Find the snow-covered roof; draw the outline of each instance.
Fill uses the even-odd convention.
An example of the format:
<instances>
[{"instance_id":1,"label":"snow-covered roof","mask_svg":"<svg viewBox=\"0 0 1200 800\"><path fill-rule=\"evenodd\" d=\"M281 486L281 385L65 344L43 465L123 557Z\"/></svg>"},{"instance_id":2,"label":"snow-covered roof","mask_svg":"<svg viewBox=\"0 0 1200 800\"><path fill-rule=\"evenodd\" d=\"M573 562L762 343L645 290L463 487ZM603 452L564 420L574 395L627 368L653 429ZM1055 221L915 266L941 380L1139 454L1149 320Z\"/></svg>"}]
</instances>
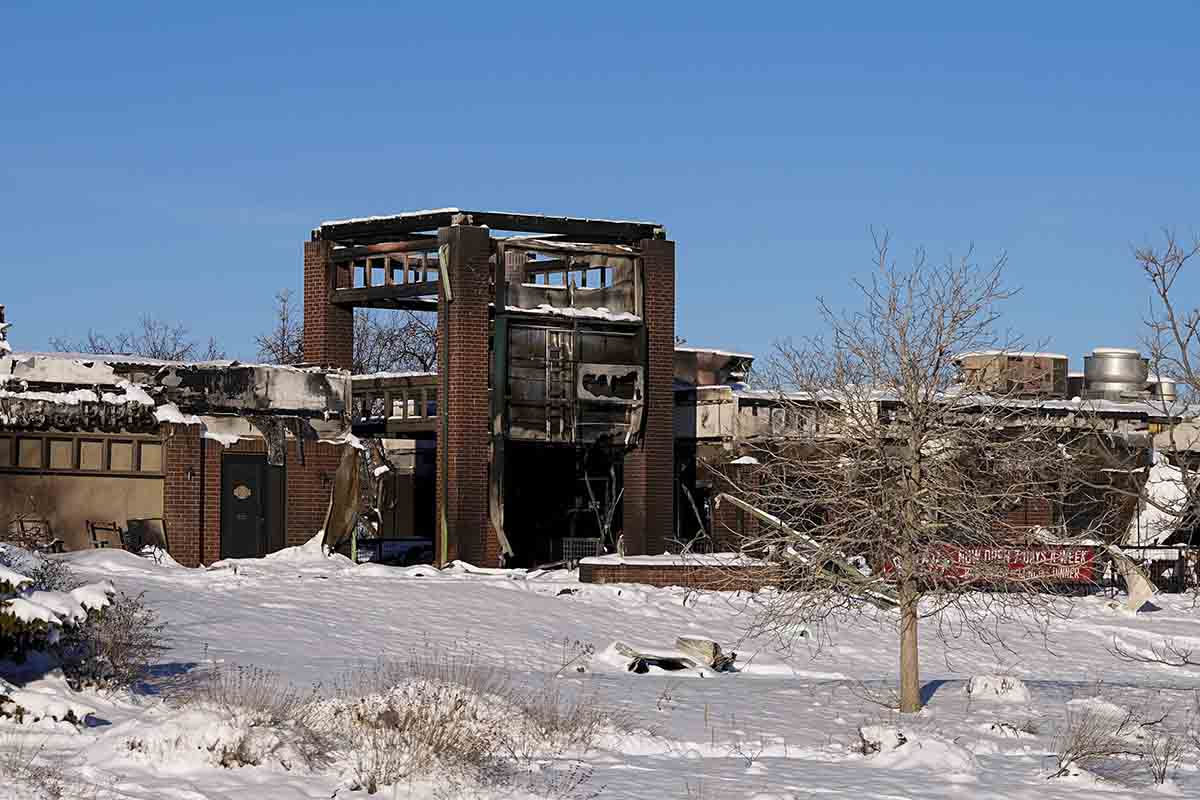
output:
<instances>
[{"instance_id":1,"label":"snow-covered roof","mask_svg":"<svg viewBox=\"0 0 1200 800\"><path fill-rule=\"evenodd\" d=\"M88 370L101 366L141 366L155 368L169 367L186 368L214 368L218 369L235 367L262 368L298 373L327 373L336 371L321 366L267 364L226 359L195 361L171 361L130 354L90 354L86 353L21 351L0 356L0 375L18 374L17 364L26 369L36 367L40 374L36 377L20 373L28 379L51 382L92 384L96 382L94 374L81 373L74 367L81 367Z\"/></svg>"},{"instance_id":2,"label":"snow-covered roof","mask_svg":"<svg viewBox=\"0 0 1200 800\"><path fill-rule=\"evenodd\" d=\"M452 207L429 209L363 217L324 221L320 223L321 227L328 226L341 225L389 220L398 220L440 214L452 214L461 213L460 209Z\"/></svg>"},{"instance_id":3,"label":"snow-covered roof","mask_svg":"<svg viewBox=\"0 0 1200 800\"><path fill-rule=\"evenodd\" d=\"M402 212L392 214L380 215L325 221L321 223L321 227L329 226L388 221L397 221L433 215L483 213L478 211L469 211L454 207L430 209ZM613 224L658 225L653 222L637 220L623 220L589 217L585 218L588 222ZM501 216L524 217L544 217L554 219L560 218L560 215L537 214L529 212L516 212L490 211L485 213Z\"/></svg>"},{"instance_id":4,"label":"snow-covered roof","mask_svg":"<svg viewBox=\"0 0 1200 800\"><path fill-rule=\"evenodd\" d=\"M1168 403L1152 398L1133 400L1127 402L1092 398L1049 399L1029 398L998 398L983 394L947 393L946 398L954 397L962 405L1002 405L1008 407L1036 410L1090 412L1095 414L1185 418L1200 417L1200 406L1177 400ZM832 402L845 398L847 394L825 389L815 394L807 391L785 391L743 388L734 388L734 395L748 400L811 402L817 399ZM850 398L857 401L887 402L898 400L896 394L881 388L866 390L859 390Z\"/></svg>"},{"instance_id":5,"label":"snow-covered roof","mask_svg":"<svg viewBox=\"0 0 1200 800\"><path fill-rule=\"evenodd\" d=\"M395 372L382 371L373 373L356 374L351 376L353 381L365 381L379 379L392 379L435 377L439 374L435 371L429 371L423 372L419 371Z\"/></svg>"},{"instance_id":6,"label":"snow-covered roof","mask_svg":"<svg viewBox=\"0 0 1200 800\"><path fill-rule=\"evenodd\" d=\"M707 353L715 355L736 358L755 359L753 354L729 351L720 349L690 346L682 346L678 345L673 349L677 352L694 353Z\"/></svg>"},{"instance_id":7,"label":"snow-covered roof","mask_svg":"<svg viewBox=\"0 0 1200 800\"><path fill-rule=\"evenodd\" d=\"M593 308L563 308L553 307L547 304L542 304L535 308L525 308L514 306L506 306L506 311L510 312L548 315L569 318L594 319L618 322L641 322L641 317L625 312L612 312L607 307Z\"/></svg>"},{"instance_id":8,"label":"snow-covered roof","mask_svg":"<svg viewBox=\"0 0 1200 800\"><path fill-rule=\"evenodd\" d=\"M1064 354L1050 352L1030 351L1020 351L996 349L992 350L987 350L967 352L958 354L954 357L955 361L970 357L988 357L1001 356L1031 358L1044 358L1069 360L1068 356Z\"/></svg>"}]
</instances>

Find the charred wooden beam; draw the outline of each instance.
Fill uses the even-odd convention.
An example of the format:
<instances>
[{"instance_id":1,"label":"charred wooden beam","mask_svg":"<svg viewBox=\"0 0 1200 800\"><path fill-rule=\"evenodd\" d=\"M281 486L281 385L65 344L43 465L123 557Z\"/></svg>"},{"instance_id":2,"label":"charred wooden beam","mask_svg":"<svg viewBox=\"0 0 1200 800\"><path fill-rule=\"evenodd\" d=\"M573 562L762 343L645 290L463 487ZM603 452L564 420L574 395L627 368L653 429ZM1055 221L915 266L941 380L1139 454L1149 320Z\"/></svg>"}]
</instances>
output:
<instances>
[{"instance_id":1,"label":"charred wooden beam","mask_svg":"<svg viewBox=\"0 0 1200 800\"><path fill-rule=\"evenodd\" d=\"M348 246L334 249L331 254L331 260L338 262L373 256L385 255L395 253L403 253L427 251L436 251L438 244L437 238L419 237L408 241L394 242L382 242L377 244Z\"/></svg>"},{"instance_id":2,"label":"charred wooden beam","mask_svg":"<svg viewBox=\"0 0 1200 800\"><path fill-rule=\"evenodd\" d=\"M328 222L313 231L314 240L334 241L349 245L364 245L403 240L417 234L427 234L440 228L458 224L486 226L494 230L557 235L580 241L603 243L631 243L646 239L665 239L665 229L656 223L495 212L467 211L453 208L388 216Z\"/></svg>"},{"instance_id":3,"label":"charred wooden beam","mask_svg":"<svg viewBox=\"0 0 1200 800\"><path fill-rule=\"evenodd\" d=\"M439 284L435 281L421 281L412 283L362 287L358 288L340 288L331 290L330 301L334 305L351 308L390 308L420 310L437 310L437 299L430 299L437 295Z\"/></svg>"}]
</instances>

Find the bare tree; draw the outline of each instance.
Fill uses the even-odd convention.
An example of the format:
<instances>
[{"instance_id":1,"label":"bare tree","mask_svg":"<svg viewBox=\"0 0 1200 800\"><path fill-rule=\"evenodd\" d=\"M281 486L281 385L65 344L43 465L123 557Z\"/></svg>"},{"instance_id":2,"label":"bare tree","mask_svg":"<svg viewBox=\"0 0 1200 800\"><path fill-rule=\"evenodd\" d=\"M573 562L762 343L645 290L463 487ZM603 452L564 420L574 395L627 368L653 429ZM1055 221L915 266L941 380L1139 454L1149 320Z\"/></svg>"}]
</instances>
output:
<instances>
[{"instance_id":1,"label":"bare tree","mask_svg":"<svg viewBox=\"0 0 1200 800\"><path fill-rule=\"evenodd\" d=\"M1152 288L1150 311L1145 321L1147 332L1144 342L1153 376L1176 381L1180 389L1177 399L1161 393L1157 401L1164 419L1174 420L1157 437L1160 450L1165 450L1178 474L1172 473L1168 491L1142 493L1141 502L1160 511L1161 524L1172 530L1189 530L1200 527L1200 474L1187 452L1200 449L1200 429L1194 423L1195 412L1188 413L1186 403L1200 395L1200 307L1186 305L1180 283L1186 276L1188 264L1200 255L1200 236L1185 245L1169 230L1165 230L1161 247L1145 246L1134 249L1134 256Z\"/></svg>"},{"instance_id":2,"label":"bare tree","mask_svg":"<svg viewBox=\"0 0 1200 800\"><path fill-rule=\"evenodd\" d=\"M276 303L275 307L276 325L267 333L256 336L256 343L258 347L258 357L272 364L297 364L303 362L303 314L302 309L298 311L292 303L292 292L288 289L284 289L276 294Z\"/></svg>"},{"instance_id":3,"label":"bare tree","mask_svg":"<svg viewBox=\"0 0 1200 800\"><path fill-rule=\"evenodd\" d=\"M1071 486L1073 434L1038 414L1038 401L1019 398L1001 386L984 387L961 383L954 359L967 352L1009 352L1017 345L996 335L997 304L1014 294L1002 284L1003 256L982 269L968 256L932 265L919 250L909 271L895 267L886 236L876 238L875 271L868 280L854 282L864 304L860 311L839 313L819 302L829 338L778 344L771 369L777 402L785 412L787 432L751 446L756 464L738 477L732 495L766 513L765 523L740 534L742 551L775 559L784 588L757 614L754 629L784 639L831 621L840 610L861 608L861 598L890 599L899 608L901 712L921 709L918 661L918 621L953 610L955 620L996 644L995 620L1006 617L1044 623L1045 615L1063 610L1054 597L1038 593L1072 564L1021 561L1030 548L1045 543L1026 527L1010 523L1012 511L1057 495ZM1002 586L1006 592L978 591Z\"/></svg>"},{"instance_id":4,"label":"bare tree","mask_svg":"<svg viewBox=\"0 0 1200 800\"><path fill-rule=\"evenodd\" d=\"M57 352L74 352L92 354L107 354L136 355L164 361L201 361L225 359L225 353L211 336L206 343L193 339L187 327L179 323L169 323L149 315L143 315L139 320L138 327L133 330L119 332L111 336L91 330L83 340L70 340L57 336L50 340L51 347Z\"/></svg>"},{"instance_id":5,"label":"bare tree","mask_svg":"<svg viewBox=\"0 0 1200 800\"><path fill-rule=\"evenodd\" d=\"M354 374L386 372L431 372L437 367L437 332L436 315L409 311L382 311L361 309L356 311L354 322Z\"/></svg>"},{"instance_id":6,"label":"bare tree","mask_svg":"<svg viewBox=\"0 0 1200 800\"><path fill-rule=\"evenodd\" d=\"M437 368L437 330L436 315L424 312L357 309L354 314L352 370L355 375L384 372L430 372ZM259 357L280 364L295 364L305 361L303 350L303 312L292 302L292 291L285 289L276 294L274 327L266 333L256 336Z\"/></svg>"}]
</instances>

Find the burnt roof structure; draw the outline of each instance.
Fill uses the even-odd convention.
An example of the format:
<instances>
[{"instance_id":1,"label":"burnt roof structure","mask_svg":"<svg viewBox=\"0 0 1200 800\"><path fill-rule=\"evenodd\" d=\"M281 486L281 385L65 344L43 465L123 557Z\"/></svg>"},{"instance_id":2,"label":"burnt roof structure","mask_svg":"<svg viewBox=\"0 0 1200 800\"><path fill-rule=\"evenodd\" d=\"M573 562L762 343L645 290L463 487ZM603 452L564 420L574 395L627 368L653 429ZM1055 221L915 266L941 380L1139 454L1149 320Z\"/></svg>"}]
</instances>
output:
<instances>
[{"instance_id":1,"label":"burnt roof structure","mask_svg":"<svg viewBox=\"0 0 1200 800\"><path fill-rule=\"evenodd\" d=\"M666 239L665 228L657 222L614 220L490 211L473 211L456 208L443 208L386 215L324 222L312 231L312 241L329 241L344 245L365 245L427 237L441 228L453 225L473 225L506 232L538 234L563 240L596 243L629 244L648 239Z\"/></svg>"}]
</instances>

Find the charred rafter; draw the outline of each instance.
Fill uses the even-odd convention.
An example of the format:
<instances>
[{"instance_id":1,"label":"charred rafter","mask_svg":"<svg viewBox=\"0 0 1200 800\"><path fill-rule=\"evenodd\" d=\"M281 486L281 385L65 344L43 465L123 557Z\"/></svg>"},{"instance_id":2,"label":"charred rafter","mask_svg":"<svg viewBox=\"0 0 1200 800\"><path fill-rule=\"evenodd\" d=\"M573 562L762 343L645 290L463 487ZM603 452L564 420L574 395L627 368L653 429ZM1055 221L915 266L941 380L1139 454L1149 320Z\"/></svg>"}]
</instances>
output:
<instances>
[{"instance_id":1,"label":"charred rafter","mask_svg":"<svg viewBox=\"0 0 1200 800\"><path fill-rule=\"evenodd\" d=\"M458 224L485 226L498 231L544 234L572 241L618 244L632 244L641 240L665 238L665 229L657 223L465 210L449 208L430 211L348 220L326 222L312 232L313 240L331 241L350 246L369 245L386 242L400 242L424 237L440 228Z\"/></svg>"}]
</instances>

